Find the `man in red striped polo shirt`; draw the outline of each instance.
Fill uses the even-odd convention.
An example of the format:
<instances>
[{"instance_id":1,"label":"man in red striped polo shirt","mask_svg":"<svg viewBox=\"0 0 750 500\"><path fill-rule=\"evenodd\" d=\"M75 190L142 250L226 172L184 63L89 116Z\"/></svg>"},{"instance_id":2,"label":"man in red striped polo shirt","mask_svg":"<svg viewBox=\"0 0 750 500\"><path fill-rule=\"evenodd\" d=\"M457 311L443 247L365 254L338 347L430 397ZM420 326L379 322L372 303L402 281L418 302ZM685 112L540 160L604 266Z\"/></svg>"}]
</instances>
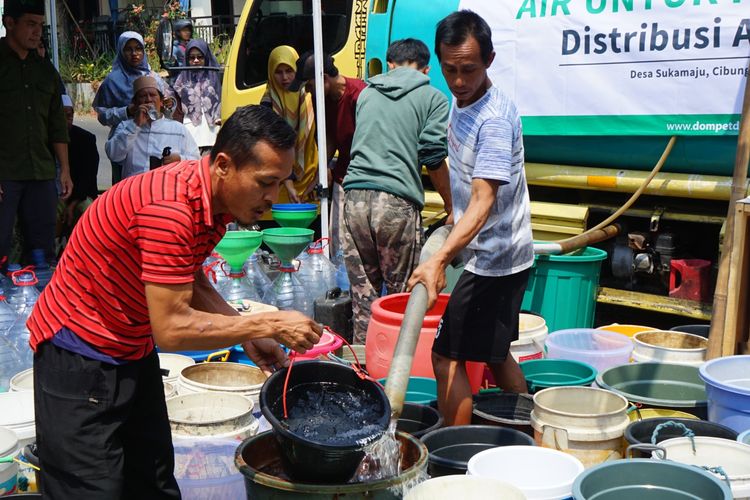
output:
<instances>
[{"instance_id":1,"label":"man in red striped polo shirt","mask_svg":"<svg viewBox=\"0 0 750 500\"><path fill-rule=\"evenodd\" d=\"M290 175L294 158L295 132L269 108L249 106L237 110L222 127L210 157L176 163L120 182L94 202L77 224L50 284L45 289L28 322L34 351L36 434L41 466L45 472L45 493L51 498L180 498L173 472L174 463L172 442L155 344L165 351L217 349L242 342L249 356L265 371L287 363L279 342L302 353L318 342L321 329L312 320L297 312L279 312L240 317L212 288L200 266L224 234L229 220L252 225L277 199L280 183Z\"/></svg>"}]
</instances>

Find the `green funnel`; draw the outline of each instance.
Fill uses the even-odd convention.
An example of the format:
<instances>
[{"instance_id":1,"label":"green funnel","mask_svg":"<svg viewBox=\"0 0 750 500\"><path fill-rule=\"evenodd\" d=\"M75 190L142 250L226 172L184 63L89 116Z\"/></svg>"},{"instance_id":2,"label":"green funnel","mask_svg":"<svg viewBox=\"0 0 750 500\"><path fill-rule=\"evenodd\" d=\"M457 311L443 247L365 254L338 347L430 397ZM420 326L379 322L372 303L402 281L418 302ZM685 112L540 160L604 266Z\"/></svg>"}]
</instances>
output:
<instances>
[{"instance_id":1,"label":"green funnel","mask_svg":"<svg viewBox=\"0 0 750 500\"><path fill-rule=\"evenodd\" d=\"M314 239L314 231L310 229L289 227L281 227L279 228L271 228L263 230L263 241L277 256L283 263L288 264Z\"/></svg>"},{"instance_id":2,"label":"green funnel","mask_svg":"<svg viewBox=\"0 0 750 500\"><path fill-rule=\"evenodd\" d=\"M225 235L215 248L215 251L219 253L229 265L233 272L240 272L246 259L257 250L261 244L262 240L262 233L258 231L227 231Z\"/></svg>"}]
</instances>

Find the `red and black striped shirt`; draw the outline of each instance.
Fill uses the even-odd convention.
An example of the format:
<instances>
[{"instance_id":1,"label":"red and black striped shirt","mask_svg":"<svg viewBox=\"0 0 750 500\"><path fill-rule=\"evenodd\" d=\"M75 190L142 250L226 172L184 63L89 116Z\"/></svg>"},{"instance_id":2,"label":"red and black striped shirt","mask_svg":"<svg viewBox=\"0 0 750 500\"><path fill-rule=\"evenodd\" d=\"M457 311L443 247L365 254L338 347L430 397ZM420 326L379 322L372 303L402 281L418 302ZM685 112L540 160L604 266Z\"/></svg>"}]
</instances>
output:
<instances>
[{"instance_id":1,"label":"red and black striped shirt","mask_svg":"<svg viewBox=\"0 0 750 500\"><path fill-rule=\"evenodd\" d=\"M35 351L39 344L50 339L64 326L101 352L117 359L136 360L148 355L154 346L145 294L145 282L168 284L192 283L196 272L224 234L231 216L213 216L211 205L211 187L208 156L200 160L184 161L121 181L97 199L83 215L76 226L51 281L42 294L27 323L31 333L31 346Z\"/></svg>"}]
</instances>

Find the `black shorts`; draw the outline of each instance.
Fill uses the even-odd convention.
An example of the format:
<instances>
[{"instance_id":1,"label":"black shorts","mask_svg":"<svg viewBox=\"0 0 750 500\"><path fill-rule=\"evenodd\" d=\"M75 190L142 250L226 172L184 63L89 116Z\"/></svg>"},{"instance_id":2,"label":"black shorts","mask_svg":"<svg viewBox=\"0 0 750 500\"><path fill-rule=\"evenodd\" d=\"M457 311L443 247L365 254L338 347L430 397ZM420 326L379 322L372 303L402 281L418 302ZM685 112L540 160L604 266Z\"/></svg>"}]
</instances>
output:
<instances>
[{"instance_id":1,"label":"black shorts","mask_svg":"<svg viewBox=\"0 0 750 500\"><path fill-rule=\"evenodd\" d=\"M450 359L491 363L500 363L505 361L509 351L510 343L518 339L519 323L519 314L530 271L527 269L515 274L499 277L484 277L465 271L461 275L452 293L445 312L438 327L432 351L437 354Z\"/></svg>"}]
</instances>

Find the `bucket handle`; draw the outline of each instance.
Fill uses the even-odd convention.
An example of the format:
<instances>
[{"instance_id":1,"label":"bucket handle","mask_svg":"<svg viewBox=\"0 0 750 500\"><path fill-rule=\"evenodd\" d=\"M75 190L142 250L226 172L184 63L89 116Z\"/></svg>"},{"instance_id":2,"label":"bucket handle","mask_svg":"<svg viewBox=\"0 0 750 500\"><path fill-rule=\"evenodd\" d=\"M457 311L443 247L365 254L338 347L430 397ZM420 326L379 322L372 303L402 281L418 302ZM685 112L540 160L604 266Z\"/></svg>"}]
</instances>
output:
<instances>
[{"instance_id":1,"label":"bucket handle","mask_svg":"<svg viewBox=\"0 0 750 500\"><path fill-rule=\"evenodd\" d=\"M667 450L663 447L656 445L644 443L634 444L630 445L626 448L625 457L628 458L632 458L631 455L632 450L637 450L646 452L650 451L660 453L662 454L661 459L666 461L667 457Z\"/></svg>"},{"instance_id":2,"label":"bucket handle","mask_svg":"<svg viewBox=\"0 0 750 500\"><path fill-rule=\"evenodd\" d=\"M675 421L670 420L656 426L652 434L651 439L651 444L656 445L657 443L659 433L664 429L672 427L683 432L683 437L689 437L691 444L693 453L697 452L696 451L695 446L695 433L690 429L683 424Z\"/></svg>"},{"instance_id":3,"label":"bucket handle","mask_svg":"<svg viewBox=\"0 0 750 500\"><path fill-rule=\"evenodd\" d=\"M550 425L542 425L542 446L562 451L569 448L568 443L568 433L566 429L561 428Z\"/></svg>"},{"instance_id":4,"label":"bucket handle","mask_svg":"<svg viewBox=\"0 0 750 500\"><path fill-rule=\"evenodd\" d=\"M230 350L222 350L220 351L214 352L208 355L205 361L206 363L214 361L214 358L220 358L215 361L226 362L230 355Z\"/></svg>"},{"instance_id":5,"label":"bucket handle","mask_svg":"<svg viewBox=\"0 0 750 500\"><path fill-rule=\"evenodd\" d=\"M626 410L626 414L630 414L634 412L635 412L637 417L637 421L642 421L643 419L641 412L640 414L640 409L641 405L637 403L634 403L629 401L628 403L630 404L629 408Z\"/></svg>"}]
</instances>

